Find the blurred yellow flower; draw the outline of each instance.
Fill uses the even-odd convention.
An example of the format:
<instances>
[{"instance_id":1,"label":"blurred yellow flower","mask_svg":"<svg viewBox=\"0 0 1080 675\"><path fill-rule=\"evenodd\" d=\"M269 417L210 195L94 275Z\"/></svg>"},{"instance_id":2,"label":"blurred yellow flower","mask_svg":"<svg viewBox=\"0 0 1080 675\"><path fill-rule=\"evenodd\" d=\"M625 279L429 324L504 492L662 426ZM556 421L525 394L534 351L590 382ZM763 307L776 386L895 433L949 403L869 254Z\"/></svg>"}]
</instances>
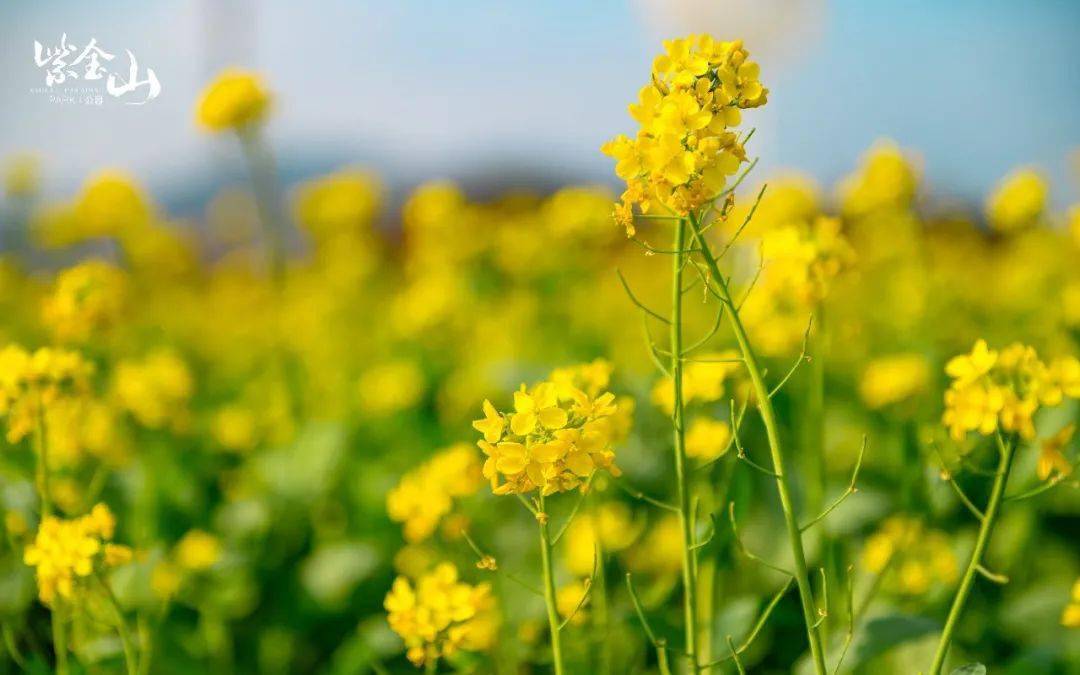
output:
<instances>
[{"instance_id":1,"label":"blurred yellow flower","mask_svg":"<svg viewBox=\"0 0 1080 675\"><path fill-rule=\"evenodd\" d=\"M182 427L187 421L187 402L194 392L194 379L187 365L173 350L159 349L140 359L121 360L116 366L112 381L113 396L121 408L131 413L139 423L149 428Z\"/></svg>"},{"instance_id":2,"label":"blurred yellow flower","mask_svg":"<svg viewBox=\"0 0 1080 675\"><path fill-rule=\"evenodd\" d=\"M914 164L892 140L878 140L861 159L859 170L841 181L838 190L843 212L848 217L857 218L881 211L907 209L914 199L919 179L919 172Z\"/></svg>"},{"instance_id":3,"label":"blurred yellow flower","mask_svg":"<svg viewBox=\"0 0 1080 675\"><path fill-rule=\"evenodd\" d=\"M177 543L174 549L175 561L184 569L195 572L206 570L213 566L219 559L221 555L221 545L217 537L202 530L194 529L187 532Z\"/></svg>"},{"instance_id":4,"label":"blurred yellow flower","mask_svg":"<svg viewBox=\"0 0 1080 675\"><path fill-rule=\"evenodd\" d=\"M702 416L697 416L692 419L686 432L685 445L685 451L687 456L704 462L713 460L725 453L728 449L732 437L730 425L726 422Z\"/></svg>"},{"instance_id":5,"label":"blurred yellow flower","mask_svg":"<svg viewBox=\"0 0 1080 675\"><path fill-rule=\"evenodd\" d=\"M295 201L296 219L321 246L342 236L354 236L366 234L380 206L382 188L376 176L366 171L355 169L345 169L303 184L298 190Z\"/></svg>"},{"instance_id":6,"label":"blurred yellow flower","mask_svg":"<svg viewBox=\"0 0 1080 675\"><path fill-rule=\"evenodd\" d=\"M573 581L559 588L556 593L556 605L558 613L565 620L569 620L570 625L580 625L584 623L587 617L586 609L588 602L586 597L590 584L589 579Z\"/></svg>"},{"instance_id":7,"label":"blurred yellow flower","mask_svg":"<svg viewBox=\"0 0 1080 675\"><path fill-rule=\"evenodd\" d=\"M859 384L859 393L864 403L871 408L878 409L915 397L925 392L930 382L930 369L927 360L921 354L897 354L877 358L867 365Z\"/></svg>"},{"instance_id":8,"label":"blurred yellow flower","mask_svg":"<svg viewBox=\"0 0 1080 675\"><path fill-rule=\"evenodd\" d=\"M861 559L863 567L873 574L883 575L886 589L905 595L920 595L926 593L933 585L950 585L958 576L958 561L945 534L939 531L926 528L922 522L906 516L892 516L885 521L875 533L868 537L864 545Z\"/></svg>"},{"instance_id":9,"label":"blurred yellow flower","mask_svg":"<svg viewBox=\"0 0 1080 675\"><path fill-rule=\"evenodd\" d=\"M98 570L128 562L132 556L129 548L109 543L115 531L115 519L105 504L96 504L88 515L69 520L48 516L43 519L33 543L27 546L24 552L24 564L35 567L40 600L51 607L57 596L68 601L72 598L82 581Z\"/></svg>"},{"instance_id":10,"label":"blurred yellow flower","mask_svg":"<svg viewBox=\"0 0 1080 675\"><path fill-rule=\"evenodd\" d=\"M426 384L423 372L415 361L400 359L376 365L360 375L357 387L360 409L366 414L373 417L384 416L403 411L417 404L424 393Z\"/></svg>"},{"instance_id":11,"label":"blurred yellow flower","mask_svg":"<svg viewBox=\"0 0 1080 675\"><path fill-rule=\"evenodd\" d=\"M9 345L0 350L0 417L6 417L8 430L6 436L9 443L16 443L33 430L46 410L64 398L85 396L89 388L89 379L94 370L92 365L77 352L60 349L40 348L31 353L16 345Z\"/></svg>"},{"instance_id":12,"label":"blurred yellow flower","mask_svg":"<svg viewBox=\"0 0 1080 675\"><path fill-rule=\"evenodd\" d=\"M129 175L119 170L104 170L93 175L86 181L75 203L74 219L75 231L66 238L68 244L98 237L123 237L150 225L154 217L153 207L141 186Z\"/></svg>"},{"instance_id":13,"label":"blurred yellow flower","mask_svg":"<svg viewBox=\"0 0 1080 675\"><path fill-rule=\"evenodd\" d=\"M596 559L596 544L600 544L605 553L611 553L623 551L631 545L640 533L641 528L635 524L629 507L622 502L605 502L592 512L578 514L566 530L566 565L572 574L584 576L592 573Z\"/></svg>"},{"instance_id":14,"label":"blurred yellow flower","mask_svg":"<svg viewBox=\"0 0 1080 675\"><path fill-rule=\"evenodd\" d=\"M1063 611L1061 619L1061 624L1068 628L1080 628L1080 579L1076 579L1078 580L1073 584L1071 592L1070 601Z\"/></svg>"},{"instance_id":15,"label":"blurred yellow flower","mask_svg":"<svg viewBox=\"0 0 1080 675\"><path fill-rule=\"evenodd\" d=\"M242 131L263 121L268 113L271 101L271 96L260 76L254 73L238 69L227 69L205 88L196 107L196 120L201 127L213 132L228 130Z\"/></svg>"},{"instance_id":16,"label":"blurred yellow flower","mask_svg":"<svg viewBox=\"0 0 1080 675\"><path fill-rule=\"evenodd\" d=\"M422 541L430 537L440 522L453 508L453 500L476 493L485 482L479 460L474 450L468 444L459 443L442 450L421 466L405 475L396 487L387 494L387 512L392 520L403 523L405 540L411 543Z\"/></svg>"},{"instance_id":17,"label":"blurred yellow flower","mask_svg":"<svg viewBox=\"0 0 1080 675\"><path fill-rule=\"evenodd\" d=\"M1048 186L1044 177L1036 170L1028 168L1015 171L1004 178L986 202L986 214L991 227L1000 232L1012 232L1037 223L1042 217L1048 201Z\"/></svg>"},{"instance_id":18,"label":"blurred yellow flower","mask_svg":"<svg viewBox=\"0 0 1080 675\"><path fill-rule=\"evenodd\" d=\"M42 310L42 321L51 328L58 340L81 342L111 327L121 317L128 289L127 280L123 272L109 263L99 260L90 260L61 271L57 276L52 294L45 299Z\"/></svg>"},{"instance_id":19,"label":"blurred yellow flower","mask_svg":"<svg viewBox=\"0 0 1080 675\"><path fill-rule=\"evenodd\" d=\"M1037 465L1037 474L1040 480L1046 480L1055 475L1062 477L1070 476L1074 468L1062 452L1072 439L1076 428L1076 424L1068 424L1055 434L1042 442Z\"/></svg>"}]
</instances>

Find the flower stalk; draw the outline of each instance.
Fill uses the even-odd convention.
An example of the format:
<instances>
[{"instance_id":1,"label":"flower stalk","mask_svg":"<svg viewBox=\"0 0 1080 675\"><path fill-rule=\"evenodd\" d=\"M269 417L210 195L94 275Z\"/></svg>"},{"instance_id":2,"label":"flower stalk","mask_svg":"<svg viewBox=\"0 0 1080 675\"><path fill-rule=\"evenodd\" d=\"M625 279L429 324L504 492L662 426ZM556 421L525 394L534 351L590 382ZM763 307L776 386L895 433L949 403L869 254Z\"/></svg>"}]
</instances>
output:
<instances>
[{"instance_id":1,"label":"flower stalk","mask_svg":"<svg viewBox=\"0 0 1080 675\"><path fill-rule=\"evenodd\" d=\"M543 581L543 588L549 628L554 671L555 675L564 675L565 671L561 645L560 622L557 606L555 585L552 558L552 543L549 531L549 519L545 509L544 499L542 495L539 499L539 510L536 515L539 526Z\"/></svg>"},{"instance_id":2,"label":"flower stalk","mask_svg":"<svg viewBox=\"0 0 1080 675\"><path fill-rule=\"evenodd\" d=\"M999 517L1002 504L1017 445L1017 436L1013 434L1006 440L1002 440L1001 436L997 435L999 450L999 462L988 503L982 516L979 531L975 545L950 609L930 670L930 675L939 675L942 671L955 632L975 579L982 565L982 560Z\"/></svg>"},{"instance_id":3,"label":"flower stalk","mask_svg":"<svg viewBox=\"0 0 1080 675\"><path fill-rule=\"evenodd\" d=\"M784 457L775 412L771 400L771 393L766 383L756 355L740 318L738 308L732 298L726 279L719 268L718 262L702 232L700 222L695 214L690 214L689 223L710 276L716 284L721 300L728 308L727 315L743 358L766 432L773 468L774 475L789 541L795 564L794 571L815 672L819 675L827 675L824 651L820 633L816 607L810 582L800 526L791 495L791 489L784 465Z\"/></svg>"},{"instance_id":4,"label":"flower stalk","mask_svg":"<svg viewBox=\"0 0 1080 675\"><path fill-rule=\"evenodd\" d=\"M698 663L697 596L697 574L693 549L694 527L690 511L690 488L685 447L684 418L684 404L682 394L683 363L682 326L682 281L684 264L686 231L686 219L679 219L675 224L673 247L672 296L672 306L670 324L671 371L674 391L672 415L678 515L683 540L682 565L686 654L693 670Z\"/></svg>"}]
</instances>

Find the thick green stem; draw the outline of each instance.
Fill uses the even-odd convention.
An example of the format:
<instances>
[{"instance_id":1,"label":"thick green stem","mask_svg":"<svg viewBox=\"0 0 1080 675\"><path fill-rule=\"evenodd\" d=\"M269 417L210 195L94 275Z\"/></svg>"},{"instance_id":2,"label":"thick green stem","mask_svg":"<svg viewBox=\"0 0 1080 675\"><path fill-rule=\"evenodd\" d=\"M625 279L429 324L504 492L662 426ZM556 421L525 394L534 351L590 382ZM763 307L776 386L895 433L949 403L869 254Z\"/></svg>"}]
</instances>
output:
<instances>
[{"instance_id":1,"label":"thick green stem","mask_svg":"<svg viewBox=\"0 0 1080 675\"><path fill-rule=\"evenodd\" d=\"M691 666L691 673L696 670L698 662L697 600L697 574L693 551L694 539L694 524L691 520L690 505L690 488L685 447L682 389L683 367L682 340L682 273L684 265L684 250L686 235L686 219L680 219L675 225L672 282L672 304L670 330L671 371L673 382L673 417L674 458L676 477L679 518L683 539L682 565L686 654Z\"/></svg>"},{"instance_id":2,"label":"thick green stem","mask_svg":"<svg viewBox=\"0 0 1080 675\"><path fill-rule=\"evenodd\" d=\"M770 396L770 391L764 380L761 368L732 298L726 281L696 219L692 216L690 220L702 257L727 309L726 313L740 349L767 436L776 484L795 565L795 576L798 588L813 662L817 675L827 675L824 652L816 615L817 611L810 582L798 517L795 511L788 479L784 466L784 457L775 413Z\"/></svg>"},{"instance_id":3,"label":"thick green stem","mask_svg":"<svg viewBox=\"0 0 1080 675\"><path fill-rule=\"evenodd\" d=\"M552 546L548 526L548 517L544 507L544 500L541 496L540 501L539 523L544 595L548 619L553 662L555 675L563 675L565 671L561 646L560 621L558 614L552 557Z\"/></svg>"},{"instance_id":4,"label":"thick green stem","mask_svg":"<svg viewBox=\"0 0 1080 675\"><path fill-rule=\"evenodd\" d=\"M1000 444L1000 458L988 504L984 512L975 546L948 615L930 671L930 675L939 675L944 665L953 636L974 582L975 577L991 538L999 513L1016 449L1016 440L1014 436L1006 442Z\"/></svg>"},{"instance_id":5,"label":"thick green stem","mask_svg":"<svg viewBox=\"0 0 1080 675\"><path fill-rule=\"evenodd\" d=\"M56 675L68 675L69 671L67 636L67 628L63 618L54 606L51 613L51 621L53 637L53 645L56 662Z\"/></svg>"}]
</instances>

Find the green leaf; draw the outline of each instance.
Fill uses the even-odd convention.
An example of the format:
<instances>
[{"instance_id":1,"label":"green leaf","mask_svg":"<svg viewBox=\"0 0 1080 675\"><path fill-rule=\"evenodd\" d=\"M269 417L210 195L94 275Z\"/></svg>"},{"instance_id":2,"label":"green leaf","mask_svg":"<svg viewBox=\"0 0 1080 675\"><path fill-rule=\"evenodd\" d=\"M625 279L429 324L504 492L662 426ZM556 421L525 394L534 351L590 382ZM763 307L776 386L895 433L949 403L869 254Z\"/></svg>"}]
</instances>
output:
<instances>
[{"instance_id":1,"label":"green leaf","mask_svg":"<svg viewBox=\"0 0 1080 675\"><path fill-rule=\"evenodd\" d=\"M950 675L986 675L987 669L985 666L979 663L970 663L953 670Z\"/></svg>"},{"instance_id":2,"label":"green leaf","mask_svg":"<svg viewBox=\"0 0 1080 675\"><path fill-rule=\"evenodd\" d=\"M850 650L849 660L845 661L845 667L854 667L872 659L902 644L940 630L940 625L937 621L924 617L901 615L888 615L875 618L867 622L865 628L858 632Z\"/></svg>"}]
</instances>

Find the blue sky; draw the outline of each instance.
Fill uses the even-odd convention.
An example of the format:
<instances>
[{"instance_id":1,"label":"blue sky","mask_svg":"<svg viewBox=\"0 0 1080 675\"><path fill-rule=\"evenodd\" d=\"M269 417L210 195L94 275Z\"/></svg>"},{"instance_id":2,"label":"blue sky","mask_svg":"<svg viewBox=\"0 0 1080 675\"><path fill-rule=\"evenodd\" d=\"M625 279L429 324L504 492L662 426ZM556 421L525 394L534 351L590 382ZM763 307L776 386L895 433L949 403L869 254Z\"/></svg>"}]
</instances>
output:
<instances>
[{"instance_id":1,"label":"blue sky","mask_svg":"<svg viewBox=\"0 0 1080 675\"><path fill-rule=\"evenodd\" d=\"M440 176L470 176L496 166L540 171L559 180L610 181L610 164L596 149L608 136L633 129L624 107L637 93L662 36L703 29L725 39L744 34L773 93L768 107L746 118L758 128L753 150L762 157L762 176L786 166L802 170L826 184L849 170L874 138L891 137L920 154L928 179L938 192L976 201L1012 166L1035 163L1053 178L1058 202L1079 196L1066 157L1080 142L1080 2L976 0L889 2L843 0L678 0L502 2L217 0L159 2L38 0L0 5L0 82L6 93L0 112L0 157L18 151L35 151L44 157L52 191L63 194L97 166L116 166L136 172L164 199L235 169L235 149L224 139L206 138L195 129L190 108L202 84L223 65L238 64L265 72L279 98L270 132L286 167L298 173L345 164L366 164L402 185ZM33 41L56 42L64 31L74 41L92 38L115 52L131 49L162 80L162 97L146 106L105 105L100 108L55 105L29 91L43 83L32 59Z\"/></svg>"}]
</instances>

